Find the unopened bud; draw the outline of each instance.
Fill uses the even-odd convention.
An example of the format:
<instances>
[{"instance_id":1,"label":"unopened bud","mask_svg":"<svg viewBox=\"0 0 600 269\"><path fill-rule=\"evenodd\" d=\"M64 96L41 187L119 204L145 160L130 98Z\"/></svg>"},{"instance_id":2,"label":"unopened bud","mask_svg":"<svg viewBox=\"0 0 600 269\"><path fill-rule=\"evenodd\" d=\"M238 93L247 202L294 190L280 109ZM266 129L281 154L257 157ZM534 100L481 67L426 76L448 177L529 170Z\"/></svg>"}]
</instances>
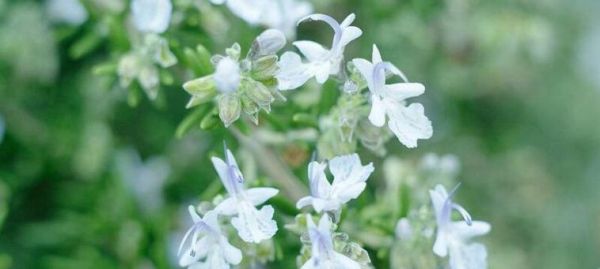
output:
<instances>
[{"instance_id":1,"label":"unopened bud","mask_svg":"<svg viewBox=\"0 0 600 269\"><path fill-rule=\"evenodd\" d=\"M275 100L269 89L261 83L254 80L248 78L243 80L242 85L243 92L253 101L257 103L260 107L268 111L270 110L270 104Z\"/></svg>"},{"instance_id":2,"label":"unopened bud","mask_svg":"<svg viewBox=\"0 0 600 269\"><path fill-rule=\"evenodd\" d=\"M226 49L225 51L227 55L228 56L236 61L239 60L241 52L241 48L239 44L238 43L234 43L231 47Z\"/></svg>"},{"instance_id":3,"label":"unopened bud","mask_svg":"<svg viewBox=\"0 0 600 269\"><path fill-rule=\"evenodd\" d=\"M272 55L276 54L278 51L284 47L286 43L286 39L284 34L280 31L275 29L268 29L259 35L255 40L249 53L249 58L254 59L261 57L261 56Z\"/></svg>"},{"instance_id":4,"label":"unopened bud","mask_svg":"<svg viewBox=\"0 0 600 269\"><path fill-rule=\"evenodd\" d=\"M275 55L269 55L259 58L252 62L252 77L257 80L266 80L274 77L279 68L277 63L279 58Z\"/></svg>"},{"instance_id":5,"label":"unopened bud","mask_svg":"<svg viewBox=\"0 0 600 269\"><path fill-rule=\"evenodd\" d=\"M228 127L240 117L241 107L240 100L236 94L224 94L219 97L218 103L219 109L219 116L223 122L226 128Z\"/></svg>"},{"instance_id":6,"label":"unopened bud","mask_svg":"<svg viewBox=\"0 0 600 269\"><path fill-rule=\"evenodd\" d=\"M151 65L145 67L141 69L138 79L142 87L150 99L153 100L157 97L158 93L159 85L160 81L159 77L159 73L156 67Z\"/></svg>"}]
</instances>

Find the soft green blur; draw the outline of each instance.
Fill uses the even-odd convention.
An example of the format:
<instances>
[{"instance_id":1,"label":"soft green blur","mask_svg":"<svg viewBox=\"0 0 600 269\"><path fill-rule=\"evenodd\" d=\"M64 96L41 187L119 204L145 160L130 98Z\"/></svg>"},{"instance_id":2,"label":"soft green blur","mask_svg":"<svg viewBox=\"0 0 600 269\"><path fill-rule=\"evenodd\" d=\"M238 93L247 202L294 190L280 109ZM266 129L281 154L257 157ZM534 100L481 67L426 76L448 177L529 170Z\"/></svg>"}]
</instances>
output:
<instances>
[{"instance_id":1,"label":"soft green blur","mask_svg":"<svg viewBox=\"0 0 600 269\"><path fill-rule=\"evenodd\" d=\"M417 150L408 150L393 139L387 145L390 155L415 162L427 153L454 154L462 161L458 181L463 182L457 200L477 218L492 223L492 232L481 240L488 246L490 268L530 269L595 268L600 266L600 21L600 2L593 0L412 0L314 0L315 10L341 19L353 11L365 35L349 46L345 56L369 58L373 42L378 45L384 58L394 63L413 81L422 82L428 88L421 98L434 127L434 138L421 142ZM90 10L90 19L78 28L51 23L45 15L43 1L23 0L0 0L0 268L145 268L177 268L173 261L177 246L188 221L185 209L188 204L209 200L222 191L208 157L222 154L222 140L239 148L234 136L221 126L208 131L193 130L179 139L174 135L179 124L189 111L184 108L189 96L182 90L179 78L162 88L157 102L152 103L139 91L132 93L119 88L116 77L100 70L106 62L116 59L128 50L127 37L118 31L126 13L100 17L101 11ZM213 53L221 53L236 40L246 49L261 29L248 26L224 8L207 6L203 12L187 10L178 16L190 18L183 30L165 36L180 43L171 44L181 60L183 46L200 42ZM291 142L272 146L304 181L306 165L315 145ZM268 268L294 268L300 242L277 247L277 261ZM317 23L300 26L298 39L307 38L328 42L331 32ZM247 177L269 181L254 163L250 152L240 151L242 165ZM287 109L285 105L274 105L271 118L261 114L261 124L271 124L281 131L279 110ZM388 265L385 252L370 253L375 265ZM364 153L378 171L383 169L383 159ZM292 243L295 239L284 233L278 240ZM224 23L230 27L227 33L214 30ZM186 77L187 73L176 68L173 73ZM283 210L290 201L282 201L277 210ZM178 0L176 7L191 1ZM99 8L90 1L85 6ZM382 170L373 176L383 177Z\"/></svg>"}]
</instances>

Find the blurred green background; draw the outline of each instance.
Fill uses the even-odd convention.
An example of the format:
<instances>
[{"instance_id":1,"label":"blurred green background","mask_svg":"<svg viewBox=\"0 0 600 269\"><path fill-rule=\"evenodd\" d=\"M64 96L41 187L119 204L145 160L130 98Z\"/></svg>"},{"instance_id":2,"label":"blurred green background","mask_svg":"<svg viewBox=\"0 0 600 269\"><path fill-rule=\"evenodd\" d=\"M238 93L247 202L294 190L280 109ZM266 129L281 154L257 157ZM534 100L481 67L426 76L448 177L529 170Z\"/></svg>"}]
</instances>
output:
<instances>
[{"instance_id":1,"label":"blurred green background","mask_svg":"<svg viewBox=\"0 0 600 269\"><path fill-rule=\"evenodd\" d=\"M411 80L424 83L428 91L420 98L434 126L434 136L415 150L408 150L395 141L387 143L391 154L415 161L428 152L455 154L462 162L460 201L476 218L491 222L494 230L483 240L488 246L490 268L596 268L600 267L600 46L600 2L593 0L560 1L556 0L412 0L399 1L315 0L315 10L341 19L350 12L357 13L356 25L365 30L362 38L348 46L346 57L369 57L373 42L379 46L383 56L403 70ZM176 268L173 253L188 220L183 209L187 204L211 199L219 190L208 156L221 153L221 140L234 141L223 127L210 131L194 131L179 140L174 137L175 129L188 112L184 107L188 97L180 87L182 80L162 87L158 103L152 103L142 96L134 108L127 104L133 98L116 85L114 76L92 74L92 69L127 52L127 39L112 30L123 23L127 11L106 16L108 1L85 1L91 15L87 22L78 27L56 24L48 18L43 1L5 0L0 1L0 268ZM248 26L219 6L206 13L187 10L173 16L190 16L181 31L165 35L186 44L203 43L211 52L219 53L236 40L245 48L262 29ZM328 41L330 33L313 24L299 28L299 37ZM307 156L298 164L293 163L294 144L275 148L298 171L304 171ZM231 30L225 34L216 28L220 22L213 14L220 14ZM294 261L297 249L284 250L287 259ZM382 159L373 158L377 170L382 166ZM189 1L173 1L181 7Z\"/></svg>"}]
</instances>

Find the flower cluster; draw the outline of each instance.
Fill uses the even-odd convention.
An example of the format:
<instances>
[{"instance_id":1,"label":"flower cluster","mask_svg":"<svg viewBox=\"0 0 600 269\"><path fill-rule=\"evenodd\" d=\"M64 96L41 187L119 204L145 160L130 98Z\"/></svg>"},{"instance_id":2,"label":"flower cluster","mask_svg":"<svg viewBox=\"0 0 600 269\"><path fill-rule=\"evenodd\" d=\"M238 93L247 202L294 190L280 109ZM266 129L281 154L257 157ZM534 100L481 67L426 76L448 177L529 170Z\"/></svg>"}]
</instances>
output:
<instances>
[{"instance_id":1,"label":"flower cluster","mask_svg":"<svg viewBox=\"0 0 600 269\"><path fill-rule=\"evenodd\" d=\"M318 227L316 227L310 215L306 216L308 233L310 239L311 251L310 257L301 268L303 269L338 268L343 268L358 269L362 268L361 264L357 261L336 251L334 247L332 232L333 229L330 214L338 217L341 212L342 206L351 200L356 199L364 190L366 186L366 181L374 170L372 163L363 166L357 154L336 157L329 161L329 169L334 177L332 183L329 183L325 174L326 164L314 161L309 164L308 171L310 190L310 196L302 198L296 203L299 209L311 205L317 213L325 213L321 215Z\"/></svg>"},{"instance_id":2,"label":"flower cluster","mask_svg":"<svg viewBox=\"0 0 600 269\"><path fill-rule=\"evenodd\" d=\"M299 209L309 205L313 207L317 213L325 212L335 212L340 211L342 206L349 201L357 198L364 190L366 186L366 181L370 175L375 170L371 162L363 167L357 154L336 157L329 161L329 169L334 178L331 184L328 180L325 171L327 164L314 161L309 164L308 171L310 191L310 195L301 199L296 203Z\"/></svg>"},{"instance_id":3,"label":"flower cluster","mask_svg":"<svg viewBox=\"0 0 600 269\"><path fill-rule=\"evenodd\" d=\"M296 217L296 225L287 227L303 235L303 248L298 260L300 268L309 269L372 268L368 254L359 244L349 241L347 234L336 232L344 205L357 198L367 187L367 180L374 171L373 163L363 165L358 154L354 153L358 142L380 156L386 155L385 144L393 135L407 148L416 148L420 139L429 139L433 133L431 123L425 114L423 105L406 101L424 94L425 88L421 83L410 82L402 71L390 62L384 61L378 48L374 44L371 60L357 58L347 61L344 52L347 46L362 35L362 29L352 25L357 16L350 14L341 23L325 14L299 15L307 10L294 0L271 1L213 0L213 4L225 4L238 16L252 24L266 25L277 29L268 29L257 37L244 58L240 44L236 43L225 50L225 55L214 55L210 60L212 71L196 72L203 76L184 82L183 87L191 96L186 108L204 105L210 109L213 102L217 105L212 114L218 114L225 127L229 127L241 117L242 112L257 125L260 110L270 113L272 104L277 98L286 101L283 93L300 88L313 81L322 86L330 79L338 82L341 95L332 109L315 123L321 133L316 144L318 151L316 158L330 160L326 162L311 161L308 166L309 195L298 200L295 206L300 210L310 206L319 217L318 226L310 214L302 213ZM193 206L189 208L194 224L184 237L179 253L181 266L193 268L229 268L242 262L243 251L230 243L224 225L228 221L241 240L250 244L258 244L272 238L278 229L273 217L274 209L269 205L257 208L279 192L273 188L244 188L245 180L231 151L225 147L225 159L212 158L212 162L228 194L227 198L219 202L201 217ZM439 184L430 194L435 216L437 234L432 252L441 257L450 256L450 268L455 269L480 269L486 267L486 251L483 245L470 242L471 237L488 233L490 225L484 222L472 221L466 210L451 201L454 191L449 194ZM396 236L403 241L430 242L434 229L429 207L422 204L414 212L399 220L396 229ZM291 44L301 53L288 51L278 56L279 51L284 48L292 30L289 20L296 20L298 15L298 24L310 21L324 22L333 29L334 35L331 45L327 47L313 41L296 41ZM291 6L289 16L275 20L271 15L277 13L275 3ZM158 30L162 21L150 12L144 16L150 22L145 25ZM452 222L450 213L454 209L462 214L466 221ZM399 191L388 197L393 204L397 202ZM231 128L236 136L243 136L238 129ZM329 181L326 171L328 166L333 179ZM436 166L435 161L430 158L427 165ZM401 82L387 82L396 76ZM414 236L416 230L420 230L420 236ZM388 215L400 217L394 212ZM427 253L431 257L431 245ZM426 189L420 197L426 196Z\"/></svg>"},{"instance_id":4,"label":"flower cluster","mask_svg":"<svg viewBox=\"0 0 600 269\"><path fill-rule=\"evenodd\" d=\"M276 223L273 219L274 210L272 206L266 205L259 209L256 207L263 204L278 193L278 189L270 188L255 188L245 189L244 184L245 180L233 155L229 149L225 146L225 160L215 157L211 159L220 179L228 194L227 198L219 203L214 209L209 211L200 217L193 206L189 206L189 211L194 223L182 240L178 253L181 266L197 269L201 268L220 269L228 269L232 265L238 265L242 259L242 252L230 244L226 236L222 231L219 221L219 216L230 217L230 223L237 231L239 237L244 241L250 243L259 243L273 237L278 229ZM182 253L183 248L189 240L187 249Z\"/></svg>"},{"instance_id":5,"label":"flower cluster","mask_svg":"<svg viewBox=\"0 0 600 269\"><path fill-rule=\"evenodd\" d=\"M216 96L220 118L227 127L238 120L242 111L255 123L258 124L258 113L262 110L270 112L271 103L278 97L284 99L277 90L277 81L274 77L279 69L277 64L278 58L276 54L286 43L285 35L277 30L271 29L265 31L255 39L252 47L244 59L240 59L241 49L238 43L226 50L226 55L215 55L211 60L216 69L213 74L186 82L182 87L192 96L187 105L188 108L207 102Z\"/></svg>"},{"instance_id":6,"label":"flower cluster","mask_svg":"<svg viewBox=\"0 0 600 269\"><path fill-rule=\"evenodd\" d=\"M128 88L134 80L138 81L140 86L145 92L149 99L156 99L160 86L160 71L157 65L162 68L166 68L174 65L178 62L175 56L170 50L167 40L163 38L159 35L167 30L170 22L172 7L170 0L134 0L131 4L132 16L133 24L137 32L133 33L133 37L139 37L132 41L133 50L128 53L121 58L118 64L118 72L120 79L120 86L124 88Z\"/></svg>"},{"instance_id":7,"label":"flower cluster","mask_svg":"<svg viewBox=\"0 0 600 269\"><path fill-rule=\"evenodd\" d=\"M445 188L441 185L437 185L433 190L430 190L430 194L435 213L437 226L437 234L433 249L433 252L440 257L445 257L449 255L450 267L453 269L473 269L486 268L487 264L486 260L487 256L486 248L482 244L469 242L470 238L486 234L490 231L490 226L487 222L479 221L472 221L470 214L461 206L453 202L452 198L458 187L456 187L448 194ZM465 221L451 221L451 213L453 210L457 210L463 217Z\"/></svg>"}]
</instances>

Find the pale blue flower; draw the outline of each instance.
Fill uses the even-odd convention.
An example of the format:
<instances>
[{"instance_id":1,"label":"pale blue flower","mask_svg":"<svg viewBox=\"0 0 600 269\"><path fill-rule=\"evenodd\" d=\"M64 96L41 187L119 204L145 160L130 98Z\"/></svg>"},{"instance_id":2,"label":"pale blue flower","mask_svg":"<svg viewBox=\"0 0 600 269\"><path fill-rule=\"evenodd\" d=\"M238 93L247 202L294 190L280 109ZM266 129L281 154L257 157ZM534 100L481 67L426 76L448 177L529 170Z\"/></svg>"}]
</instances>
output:
<instances>
[{"instance_id":1,"label":"pale blue flower","mask_svg":"<svg viewBox=\"0 0 600 269\"><path fill-rule=\"evenodd\" d=\"M354 13L347 16L342 23L338 23L335 19L327 15L321 14L312 14L301 19L299 23L306 21L322 21L328 24L334 31L334 36L331 48L328 49L317 43L312 41L297 41L293 43L308 61L303 63L301 56L294 52L287 52L283 54L279 63L281 70L277 76L280 90L289 90L298 88L307 82L313 76L320 85L326 82L330 75L336 75L340 73L346 45L362 35L362 30L357 27L351 25L355 18Z\"/></svg>"},{"instance_id":2,"label":"pale blue flower","mask_svg":"<svg viewBox=\"0 0 600 269\"><path fill-rule=\"evenodd\" d=\"M52 21L73 25L77 26L83 24L88 18L88 13L84 6L81 4L80 0L51 0L46 3L46 8L48 15Z\"/></svg>"},{"instance_id":3,"label":"pale blue flower","mask_svg":"<svg viewBox=\"0 0 600 269\"><path fill-rule=\"evenodd\" d=\"M285 33L287 37L294 37L296 30L296 24L298 20L312 12L313 8L310 2L299 0L210 0L214 4L224 4L230 9L232 13L239 17L251 25L260 25L280 30Z\"/></svg>"},{"instance_id":4,"label":"pale blue flower","mask_svg":"<svg viewBox=\"0 0 600 269\"><path fill-rule=\"evenodd\" d=\"M167 160L163 157L151 157L144 162L141 158L136 150L130 148L118 152L116 156L116 163L118 172L127 187L133 194L143 212L152 214L161 209L164 204L163 188L171 171L171 168Z\"/></svg>"},{"instance_id":5,"label":"pale blue flower","mask_svg":"<svg viewBox=\"0 0 600 269\"><path fill-rule=\"evenodd\" d=\"M391 63L382 61L379 51L375 45L373 47L372 62L364 59L355 59L352 61L366 81L371 94L371 111L369 115L369 120L374 126L381 127L385 125L387 117L387 123L390 130L394 133L401 143L410 148L416 148L418 139L429 139L433 132L431 123L425 115L423 106L419 103L406 104L406 99L422 95L425 89L423 85L419 83L410 83L402 72ZM386 71L398 76L405 81L401 83L386 84Z\"/></svg>"},{"instance_id":6,"label":"pale blue flower","mask_svg":"<svg viewBox=\"0 0 600 269\"><path fill-rule=\"evenodd\" d=\"M363 166L357 153L349 155L341 156L336 157L329 161L329 169L334 177L333 182L329 184L325 171L327 164L314 161L309 164L308 171L310 190L310 196L302 198L296 203L299 209L304 207L310 205L318 212L327 211L338 211L347 202L358 197L364 190L366 186L366 181L370 175L374 170L372 163Z\"/></svg>"},{"instance_id":7,"label":"pale blue flower","mask_svg":"<svg viewBox=\"0 0 600 269\"><path fill-rule=\"evenodd\" d=\"M167 30L170 22L172 10L172 5L171 0L133 0L131 3L131 7L134 25L138 31L145 33L153 33L160 34Z\"/></svg>"},{"instance_id":8,"label":"pale blue flower","mask_svg":"<svg viewBox=\"0 0 600 269\"><path fill-rule=\"evenodd\" d=\"M332 224L328 215L324 214L320 219L318 228L315 224L311 216L307 214L308 231L312 247L311 257L300 269L360 269L361 267L359 263L346 256L335 251L332 238L331 229Z\"/></svg>"},{"instance_id":9,"label":"pale blue flower","mask_svg":"<svg viewBox=\"0 0 600 269\"><path fill-rule=\"evenodd\" d=\"M488 222L478 221L472 221L471 217L467 211L461 206L452 202L452 197L458 187L458 185L449 195L442 185L437 185L434 190L430 190L430 195L436 216L437 228L437 234L433 249L433 253L441 257L451 256L449 260L451 269L482 269L487 268L487 253L486 248L482 244L469 242L471 238L486 234L490 231L491 227ZM453 210L457 210L463 217L464 221L451 221L451 214Z\"/></svg>"},{"instance_id":10,"label":"pale blue flower","mask_svg":"<svg viewBox=\"0 0 600 269\"><path fill-rule=\"evenodd\" d=\"M186 233L180 244L178 252L180 266L192 269L229 269L232 265L236 265L240 263L242 259L242 252L231 244L222 233L218 221L218 213L214 211L210 211L205 214L203 218L200 217L193 206L189 206L188 210L193 220L194 224ZM189 240L190 242L182 254L184 247Z\"/></svg>"},{"instance_id":11,"label":"pale blue flower","mask_svg":"<svg viewBox=\"0 0 600 269\"><path fill-rule=\"evenodd\" d=\"M226 160L214 157L210 158L229 196L218 205L215 210L221 214L229 216L234 216L231 222L241 238L246 242L257 243L269 239L274 236L278 229L276 223L273 219L274 210L272 206L268 205L264 206L259 210L255 207L264 203L269 199L276 195L279 191L273 188L256 188L244 189L244 178L231 151L225 147Z\"/></svg>"}]
</instances>

